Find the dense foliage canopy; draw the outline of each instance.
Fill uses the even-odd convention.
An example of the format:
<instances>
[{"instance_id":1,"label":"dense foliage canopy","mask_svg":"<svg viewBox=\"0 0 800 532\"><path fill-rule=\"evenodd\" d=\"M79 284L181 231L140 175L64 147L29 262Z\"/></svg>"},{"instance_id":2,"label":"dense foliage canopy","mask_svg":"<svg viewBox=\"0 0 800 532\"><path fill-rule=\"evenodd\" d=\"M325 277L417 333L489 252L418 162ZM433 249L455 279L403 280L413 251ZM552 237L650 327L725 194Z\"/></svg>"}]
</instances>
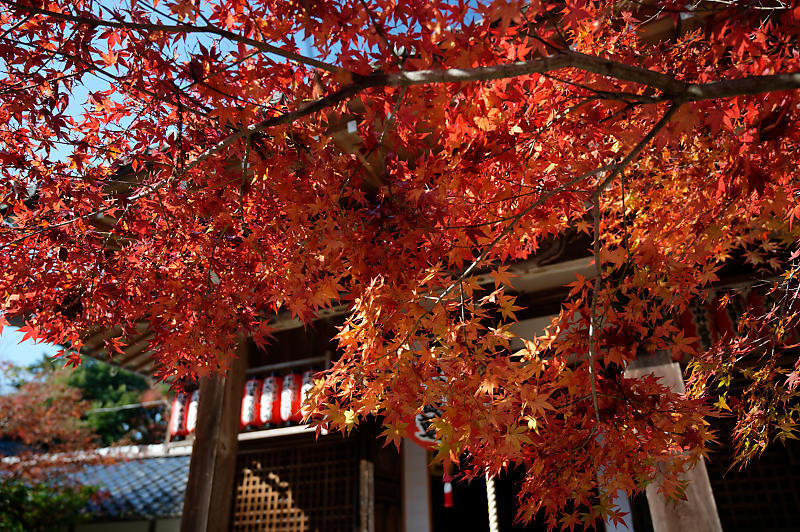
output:
<instances>
[{"instance_id":1,"label":"dense foliage canopy","mask_svg":"<svg viewBox=\"0 0 800 532\"><path fill-rule=\"evenodd\" d=\"M0 395L0 529L11 531L48 531L71 526L89 518L89 503L92 498L104 496L97 487L81 484L79 473L85 466L115 462L120 456L93 452L98 443L148 442L163 437L164 428L152 413L141 408L128 408L97 412L97 408L110 407L138 402L142 391L151 389L144 378L95 361L90 361L71 371L54 367L54 361L45 356L41 361L26 367L2 364L4 380L9 382L11 389Z\"/></svg>"},{"instance_id":2,"label":"dense foliage canopy","mask_svg":"<svg viewBox=\"0 0 800 532\"><path fill-rule=\"evenodd\" d=\"M33 389L37 390L41 387L57 395L62 392L70 394L66 402L77 402L81 408L70 412L80 415L87 429L93 434L97 444L105 445L118 444L142 444L163 442L166 428L165 411L167 404L165 397L166 385L152 387L145 377L97 360L84 358L80 365L74 368L63 368L63 362L43 354L41 360L26 366L8 365L4 375L11 388L9 397L18 397L18 402L25 402ZM34 394L30 400L40 400Z\"/></svg>"},{"instance_id":3,"label":"dense foliage canopy","mask_svg":"<svg viewBox=\"0 0 800 532\"><path fill-rule=\"evenodd\" d=\"M0 0L0 192L4 222L0 230L0 302L5 315L24 319L29 334L80 349L87 331L117 327L132 335L139 323L148 323L163 379L195 378L228 367L233 344L243 331L265 344L273 317L284 311L310 322L320 308L344 303L353 309L339 336L342 357L320 383L315 404L331 426L351 427L366 414L381 413L392 441L405 434L407 418L424 404L438 404L439 458L456 460L468 451L471 474L524 465L523 517L544 508L550 524L568 526L610 512L615 491L639 489L663 470L665 493L678 493L677 472L704 455L710 435L703 417L711 407L702 390L715 374L727 382L737 363L746 362L754 384L770 394L749 393L738 405L743 456L749 457L778 431L792 433L798 371L784 341L795 317L788 296L733 336L702 352L675 323L693 300L702 300L724 264L741 259L785 270L779 289L797 285L789 256L800 211L800 182L797 178L800 8L792 1L646 1L250 0L93 2L89 0ZM595 276L577 279L551 328L517 355L510 353L508 326L518 308L504 287L509 283L507 263L533 255L543 241L569 230L585 231L594 240ZM660 350L695 360L695 394L673 394L652 379L624 380L621 369L637 355ZM482 289L474 275L489 270L496 286Z\"/></svg>"},{"instance_id":4,"label":"dense foliage canopy","mask_svg":"<svg viewBox=\"0 0 800 532\"><path fill-rule=\"evenodd\" d=\"M6 532L48 532L65 528L88 519L87 507L93 495L97 492L97 488L82 486L59 486L43 482L29 485L18 479L2 479L0 483L0 526Z\"/></svg>"},{"instance_id":5,"label":"dense foliage canopy","mask_svg":"<svg viewBox=\"0 0 800 532\"><path fill-rule=\"evenodd\" d=\"M81 398L91 403L91 407L86 414L87 425L97 436L100 444L106 445L123 443L138 444L161 443L164 439L166 429L165 412L166 401L157 390L152 388L144 377L97 361L90 360L82 362L80 366L69 372L65 377L68 385L81 391Z\"/></svg>"},{"instance_id":6,"label":"dense foliage canopy","mask_svg":"<svg viewBox=\"0 0 800 532\"><path fill-rule=\"evenodd\" d=\"M80 391L68 385L49 372L31 379L12 392L0 396L0 440L4 444L0 452L2 463L2 478L14 480L23 479L37 481L55 477L62 471L72 470L72 466L60 460L60 455L78 450L87 450L92 447L94 436L82 418L89 406L88 402L82 400Z\"/></svg>"}]
</instances>

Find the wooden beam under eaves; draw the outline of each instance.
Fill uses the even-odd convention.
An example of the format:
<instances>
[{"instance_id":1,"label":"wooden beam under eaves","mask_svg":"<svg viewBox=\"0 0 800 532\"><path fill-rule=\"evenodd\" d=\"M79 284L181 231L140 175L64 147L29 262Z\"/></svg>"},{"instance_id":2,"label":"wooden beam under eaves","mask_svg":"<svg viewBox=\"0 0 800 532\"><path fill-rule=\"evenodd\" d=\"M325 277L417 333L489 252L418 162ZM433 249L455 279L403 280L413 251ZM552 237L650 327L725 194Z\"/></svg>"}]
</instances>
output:
<instances>
[{"instance_id":1,"label":"wooden beam under eaves","mask_svg":"<svg viewBox=\"0 0 800 532\"><path fill-rule=\"evenodd\" d=\"M151 347L151 341L154 337L153 332L147 332L136 339L125 348L123 354L116 357L121 365L129 365L135 360L139 359L141 355L149 351Z\"/></svg>"}]
</instances>

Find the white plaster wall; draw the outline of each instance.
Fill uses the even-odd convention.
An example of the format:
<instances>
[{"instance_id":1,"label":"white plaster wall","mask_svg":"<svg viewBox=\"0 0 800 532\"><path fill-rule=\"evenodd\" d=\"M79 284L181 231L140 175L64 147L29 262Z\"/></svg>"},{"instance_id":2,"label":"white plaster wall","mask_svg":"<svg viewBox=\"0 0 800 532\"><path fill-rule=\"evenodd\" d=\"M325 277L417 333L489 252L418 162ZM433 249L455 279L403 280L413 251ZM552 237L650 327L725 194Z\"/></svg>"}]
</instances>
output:
<instances>
[{"instance_id":1,"label":"white plaster wall","mask_svg":"<svg viewBox=\"0 0 800 532\"><path fill-rule=\"evenodd\" d=\"M149 521L143 520L141 521L120 521L114 522L88 523L76 525L75 532L149 532Z\"/></svg>"},{"instance_id":2,"label":"white plaster wall","mask_svg":"<svg viewBox=\"0 0 800 532\"><path fill-rule=\"evenodd\" d=\"M160 519L156 521L155 532L179 532L180 528L180 518L171 518L169 519Z\"/></svg>"},{"instance_id":3,"label":"white plaster wall","mask_svg":"<svg viewBox=\"0 0 800 532\"><path fill-rule=\"evenodd\" d=\"M541 316L516 322L509 327L510 331L519 337L530 340L544 333L545 328L551 324L553 316ZM511 349L514 351L524 348L524 343L518 338L511 339Z\"/></svg>"},{"instance_id":4,"label":"white plaster wall","mask_svg":"<svg viewBox=\"0 0 800 532\"><path fill-rule=\"evenodd\" d=\"M122 521L79 524L75 526L75 532L149 532L150 521L144 520L138 521ZM155 532L178 532L180 528L180 518L157 519L155 525Z\"/></svg>"},{"instance_id":5,"label":"white plaster wall","mask_svg":"<svg viewBox=\"0 0 800 532\"><path fill-rule=\"evenodd\" d=\"M427 466L427 452L421 447L406 439L402 445L403 453L403 504L404 526L405 532L431 532L430 502L430 483Z\"/></svg>"}]
</instances>

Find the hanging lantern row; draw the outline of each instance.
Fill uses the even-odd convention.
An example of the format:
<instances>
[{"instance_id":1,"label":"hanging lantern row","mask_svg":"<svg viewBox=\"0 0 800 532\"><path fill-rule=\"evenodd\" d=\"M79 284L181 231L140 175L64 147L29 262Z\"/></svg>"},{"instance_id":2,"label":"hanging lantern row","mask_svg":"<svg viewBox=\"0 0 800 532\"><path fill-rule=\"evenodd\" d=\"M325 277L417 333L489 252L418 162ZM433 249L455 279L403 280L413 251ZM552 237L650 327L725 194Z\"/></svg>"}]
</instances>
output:
<instances>
[{"instance_id":1,"label":"hanging lantern row","mask_svg":"<svg viewBox=\"0 0 800 532\"><path fill-rule=\"evenodd\" d=\"M170 437L184 436L194 431L197 419L197 407L199 394L197 390L192 393L178 393L173 399L171 406L171 412L168 426Z\"/></svg>"},{"instance_id":2,"label":"hanging lantern row","mask_svg":"<svg viewBox=\"0 0 800 532\"><path fill-rule=\"evenodd\" d=\"M268 428L297 423L301 421L305 413L301 407L313 385L314 370L308 370L302 373L291 373L283 376L271 375L262 379L252 378L246 381L241 402L240 429L255 428ZM197 420L198 390L191 393L177 393L172 402L169 424L170 437L186 436L195 430Z\"/></svg>"}]
</instances>

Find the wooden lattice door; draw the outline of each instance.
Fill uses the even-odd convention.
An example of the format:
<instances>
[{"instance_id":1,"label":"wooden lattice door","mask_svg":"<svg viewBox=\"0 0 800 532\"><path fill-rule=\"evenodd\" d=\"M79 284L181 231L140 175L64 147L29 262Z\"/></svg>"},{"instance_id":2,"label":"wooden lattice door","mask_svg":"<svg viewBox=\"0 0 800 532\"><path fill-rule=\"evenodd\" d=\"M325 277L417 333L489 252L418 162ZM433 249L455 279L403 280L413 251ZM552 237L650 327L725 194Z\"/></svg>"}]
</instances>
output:
<instances>
[{"instance_id":1,"label":"wooden lattice door","mask_svg":"<svg viewBox=\"0 0 800 532\"><path fill-rule=\"evenodd\" d=\"M307 435L299 438L278 438L260 441L240 448L237 464L236 487L233 511L232 528L237 531L299 532L353 531L357 525L359 452L358 446L353 439L343 439L339 436L324 437L319 440Z\"/></svg>"}]
</instances>

